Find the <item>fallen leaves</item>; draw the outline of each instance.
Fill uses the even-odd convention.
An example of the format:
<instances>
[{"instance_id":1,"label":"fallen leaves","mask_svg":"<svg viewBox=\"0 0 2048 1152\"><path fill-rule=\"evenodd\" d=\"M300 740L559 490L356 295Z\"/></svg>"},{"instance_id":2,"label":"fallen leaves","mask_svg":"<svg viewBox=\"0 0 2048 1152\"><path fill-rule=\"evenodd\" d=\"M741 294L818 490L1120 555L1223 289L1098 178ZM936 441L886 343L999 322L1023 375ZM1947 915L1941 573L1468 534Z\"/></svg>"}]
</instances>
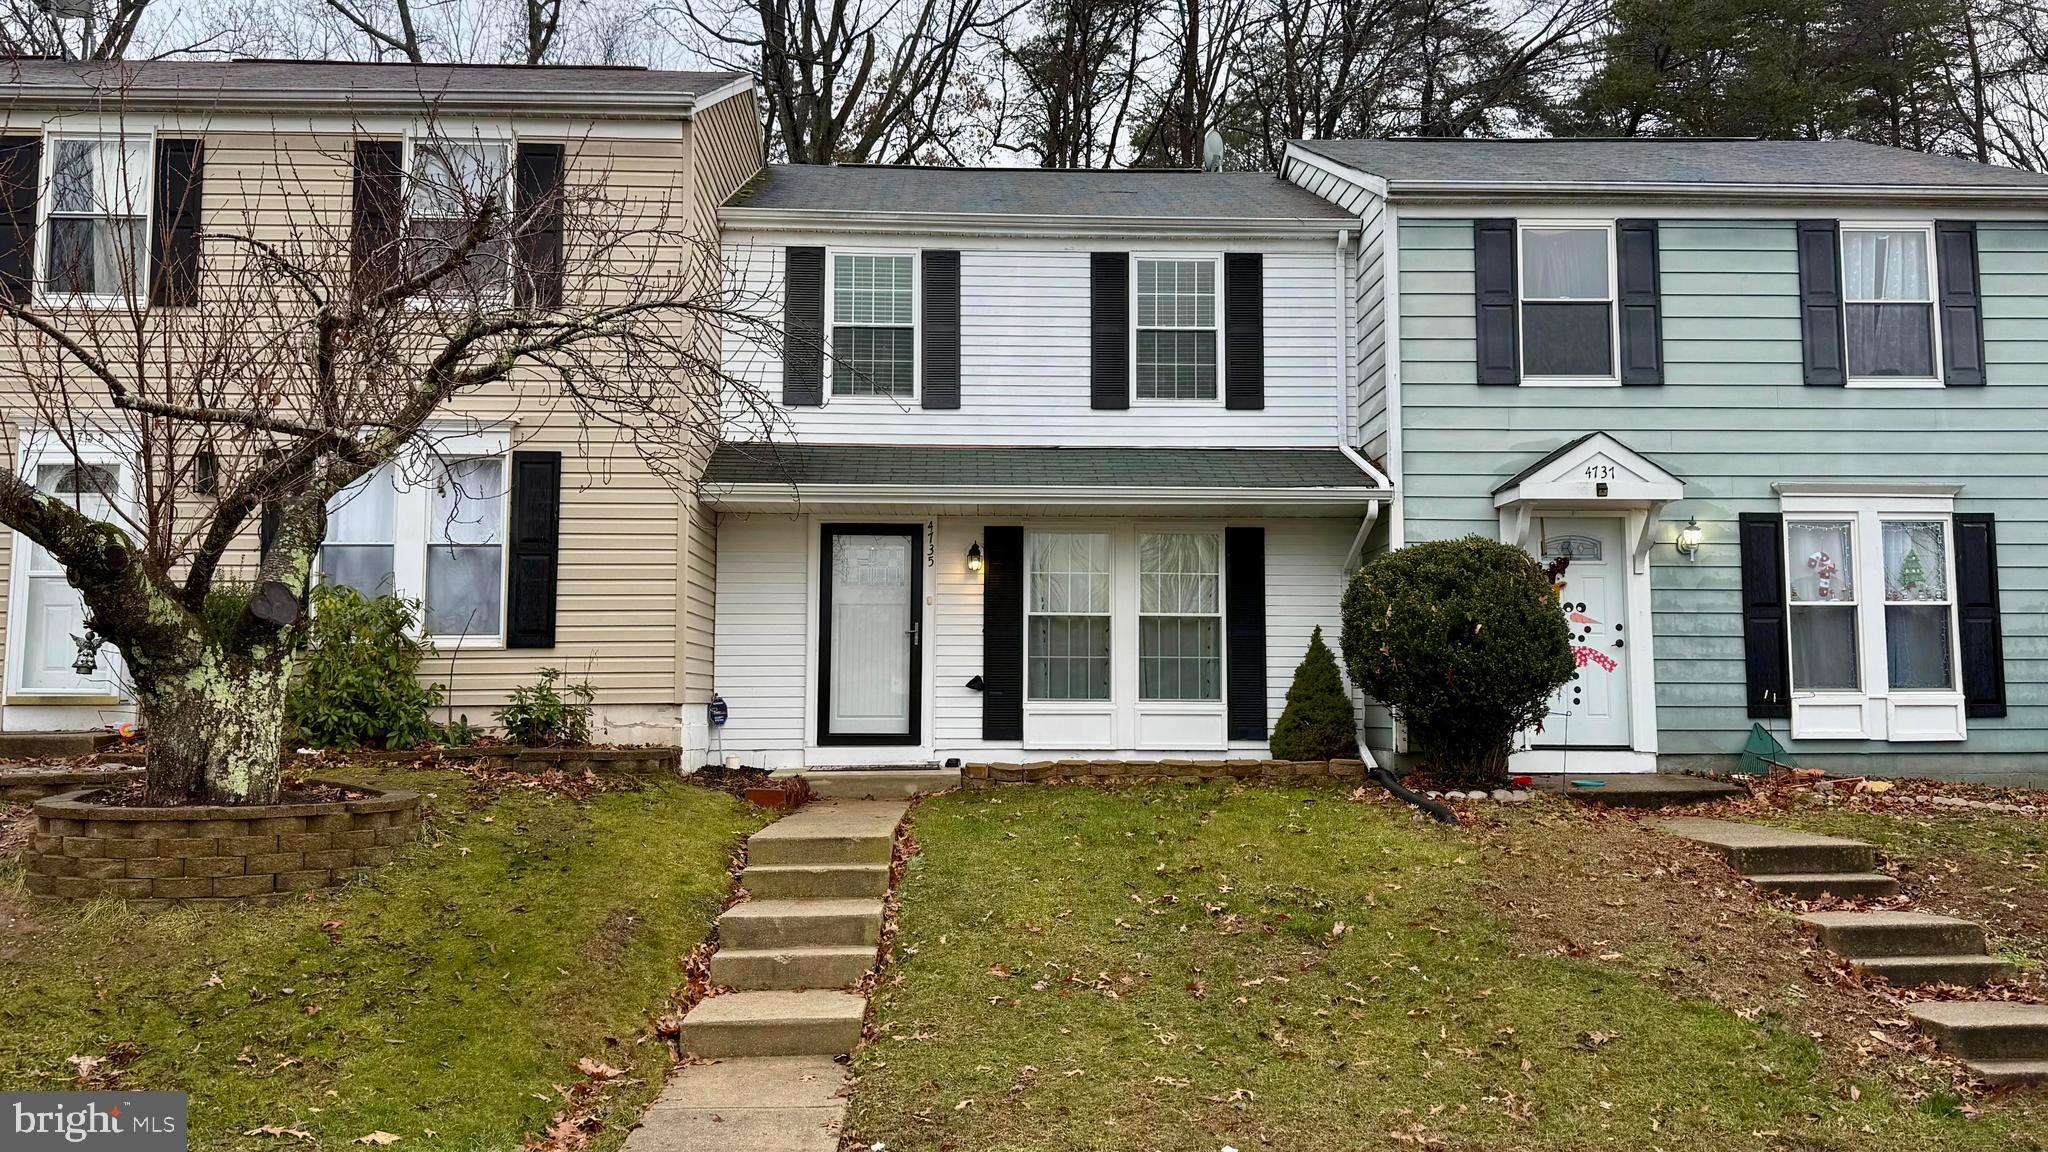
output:
<instances>
[{"instance_id":1,"label":"fallen leaves","mask_svg":"<svg viewBox=\"0 0 2048 1152\"><path fill-rule=\"evenodd\" d=\"M315 1138L312 1134L302 1129L277 1125L266 1125L242 1131L244 1136L256 1136L289 1137L294 1139L310 1141Z\"/></svg>"},{"instance_id":2,"label":"fallen leaves","mask_svg":"<svg viewBox=\"0 0 2048 1152\"><path fill-rule=\"evenodd\" d=\"M400 1142L402 1137L382 1130L378 1130L357 1138L351 1143L363 1145L386 1146Z\"/></svg>"}]
</instances>

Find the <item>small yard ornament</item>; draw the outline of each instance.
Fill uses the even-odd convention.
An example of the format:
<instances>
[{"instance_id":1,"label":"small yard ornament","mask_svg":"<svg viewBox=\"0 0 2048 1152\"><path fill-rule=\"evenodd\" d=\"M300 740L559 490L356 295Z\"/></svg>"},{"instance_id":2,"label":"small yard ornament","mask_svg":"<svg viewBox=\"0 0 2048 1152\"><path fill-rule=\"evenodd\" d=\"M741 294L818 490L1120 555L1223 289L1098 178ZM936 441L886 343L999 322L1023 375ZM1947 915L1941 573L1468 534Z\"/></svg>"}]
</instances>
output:
<instances>
[{"instance_id":1,"label":"small yard ornament","mask_svg":"<svg viewBox=\"0 0 2048 1152\"><path fill-rule=\"evenodd\" d=\"M89 620L83 637L73 634L72 638L77 646L78 653L73 665L74 672L81 676L92 676L97 670L96 653L104 641L94 630Z\"/></svg>"}]
</instances>

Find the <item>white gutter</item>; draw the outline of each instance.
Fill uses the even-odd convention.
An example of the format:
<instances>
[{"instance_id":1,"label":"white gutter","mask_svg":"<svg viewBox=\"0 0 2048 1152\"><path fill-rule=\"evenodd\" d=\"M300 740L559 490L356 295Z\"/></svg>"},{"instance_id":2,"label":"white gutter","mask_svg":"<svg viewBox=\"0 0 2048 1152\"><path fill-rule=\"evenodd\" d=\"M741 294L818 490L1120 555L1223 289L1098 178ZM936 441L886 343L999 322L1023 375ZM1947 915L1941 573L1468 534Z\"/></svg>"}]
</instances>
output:
<instances>
[{"instance_id":1,"label":"white gutter","mask_svg":"<svg viewBox=\"0 0 2048 1152\"><path fill-rule=\"evenodd\" d=\"M196 89L117 85L69 88L12 88L0 83L0 97L9 108L78 110L111 104L131 110L184 109L237 112L416 112L424 104L445 112L493 112L532 116L576 114L659 118L690 115L699 105L696 94L647 94L535 91L514 93L440 92L424 86L407 90L328 90L317 92L289 92L216 88ZM732 84L713 91L721 99L734 94Z\"/></svg>"},{"instance_id":2,"label":"white gutter","mask_svg":"<svg viewBox=\"0 0 2048 1152\"><path fill-rule=\"evenodd\" d=\"M876 212L835 209L769 209L734 205L719 209L720 224L736 230L821 232L854 229L867 233L896 234L962 233L988 235L1128 236L1133 234L1157 236L1200 236L1224 233L1234 236L1327 237L1334 220L1327 218L1224 218L1047 214L890 211Z\"/></svg>"},{"instance_id":3,"label":"white gutter","mask_svg":"<svg viewBox=\"0 0 2048 1152\"><path fill-rule=\"evenodd\" d=\"M1599 196L1632 199L1690 200L1719 204L1730 199L1785 200L1854 200L1863 202L1901 200L2048 201L2048 183L2038 187L2008 186L1757 184L1747 183L1403 180L1389 183L1389 198L1403 201L1446 198L1495 201L1505 197Z\"/></svg>"},{"instance_id":4,"label":"white gutter","mask_svg":"<svg viewBox=\"0 0 2048 1152\"><path fill-rule=\"evenodd\" d=\"M1357 567L1371 531L1379 516L1380 504L1374 503L1369 506L1348 550L1343 566L1344 571L1349 572Z\"/></svg>"},{"instance_id":5,"label":"white gutter","mask_svg":"<svg viewBox=\"0 0 2048 1152\"><path fill-rule=\"evenodd\" d=\"M715 506L790 506L800 503L849 503L930 506L957 504L1028 504L1064 507L1104 507L1150 505L1201 507L1262 505L1335 506L1384 501L1392 497L1381 474L1347 451L1382 486L1350 488L1255 488L1125 487L1077 491L1073 486L987 486L934 488L928 485L869 484L810 484L799 487L779 482L705 486L704 499Z\"/></svg>"},{"instance_id":6,"label":"white gutter","mask_svg":"<svg viewBox=\"0 0 2048 1152\"><path fill-rule=\"evenodd\" d=\"M1397 491L1390 514L1389 547L1394 550L1405 546L1405 491L1400 487L1405 474L1402 381L1400 251L1400 221L1395 205L1387 200L1382 215L1382 278L1381 307L1383 311L1385 394L1388 436L1386 459Z\"/></svg>"}]
</instances>

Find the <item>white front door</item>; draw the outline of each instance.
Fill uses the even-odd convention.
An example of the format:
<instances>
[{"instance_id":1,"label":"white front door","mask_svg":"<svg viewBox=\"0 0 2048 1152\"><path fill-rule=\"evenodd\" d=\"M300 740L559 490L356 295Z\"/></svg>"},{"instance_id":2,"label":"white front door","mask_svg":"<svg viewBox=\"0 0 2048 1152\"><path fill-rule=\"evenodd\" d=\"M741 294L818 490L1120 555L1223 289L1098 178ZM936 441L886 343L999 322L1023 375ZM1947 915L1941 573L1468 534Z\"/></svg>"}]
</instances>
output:
<instances>
[{"instance_id":1,"label":"white front door","mask_svg":"<svg viewBox=\"0 0 2048 1152\"><path fill-rule=\"evenodd\" d=\"M1546 564L1563 557L1568 562L1561 576L1560 608L1570 628L1572 653L1577 666L1576 674L1551 699L1550 713L1531 742L1538 748L1629 748L1631 738L1627 591L1629 564L1622 519L1602 517L1565 517L1539 514L1542 559Z\"/></svg>"},{"instance_id":2,"label":"white front door","mask_svg":"<svg viewBox=\"0 0 2048 1152\"><path fill-rule=\"evenodd\" d=\"M821 743L917 744L916 720L921 672L921 610L919 528L915 526L827 526L823 536L824 573L820 623L823 635Z\"/></svg>"},{"instance_id":3,"label":"white front door","mask_svg":"<svg viewBox=\"0 0 2048 1152\"><path fill-rule=\"evenodd\" d=\"M14 618L22 629L12 690L19 695L113 695L117 682L118 652L110 645L102 646L97 653L98 670L90 676L81 676L72 668L79 654L76 638L84 636L86 613L81 596L68 582L62 566L45 549L23 538L18 553L25 570L18 581ZM60 496L90 518L112 520L111 494L119 493L120 466L114 463L37 462L32 477L39 491Z\"/></svg>"}]
</instances>

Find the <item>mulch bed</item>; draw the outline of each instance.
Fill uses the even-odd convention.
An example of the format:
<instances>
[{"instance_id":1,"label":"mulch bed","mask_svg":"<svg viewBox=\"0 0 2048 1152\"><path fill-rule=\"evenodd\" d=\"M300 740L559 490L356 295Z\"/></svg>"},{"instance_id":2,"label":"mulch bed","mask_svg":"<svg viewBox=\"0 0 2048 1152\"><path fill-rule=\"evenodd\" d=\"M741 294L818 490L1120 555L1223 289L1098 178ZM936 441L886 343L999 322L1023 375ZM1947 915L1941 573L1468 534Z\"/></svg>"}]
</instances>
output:
<instances>
[{"instance_id":1,"label":"mulch bed","mask_svg":"<svg viewBox=\"0 0 2048 1152\"><path fill-rule=\"evenodd\" d=\"M327 783L288 779L283 782L276 804L314 804L335 803L368 797L372 793ZM182 807L182 803L161 803L148 800L144 786L139 783L105 791L84 799L85 803L110 807Z\"/></svg>"},{"instance_id":2,"label":"mulch bed","mask_svg":"<svg viewBox=\"0 0 2048 1152\"><path fill-rule=\"evenodd\" d=\"M769 785L770 772L764 769L754 768L729 769L721 765L704 767L683 777L684 782L724 792L743 799L749 787L764 787Z\"/></svg>"}]
</instances>

